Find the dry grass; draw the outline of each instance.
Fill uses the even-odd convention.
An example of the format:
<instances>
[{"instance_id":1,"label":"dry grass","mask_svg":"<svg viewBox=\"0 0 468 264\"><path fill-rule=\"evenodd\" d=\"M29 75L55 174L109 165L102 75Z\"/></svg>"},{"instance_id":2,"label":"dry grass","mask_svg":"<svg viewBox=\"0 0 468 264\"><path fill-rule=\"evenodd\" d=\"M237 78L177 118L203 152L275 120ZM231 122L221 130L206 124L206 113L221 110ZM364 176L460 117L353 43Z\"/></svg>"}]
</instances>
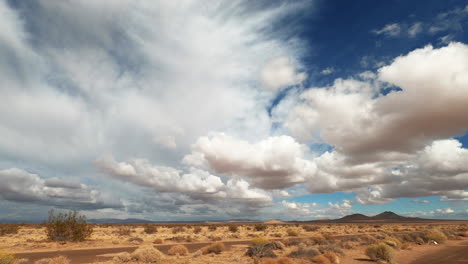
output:
<instances>
[{"instance_id":1,"label":"dry grass","mask_svg":"<svg viewBox=\"0 0 468 264\"><path fill-rule=\"evenodd\" d=\"M17 234L19 230L19 225L17 224L0 224L0 236L2 236L12 234Z\"/></svg>"},{"instance_id":2,"label":"dry grass","mask_svg":"<svg viewBox=\"0 0 468 264\"><path fill-rule=\"evenodd\" d=\"M443 243L447 240L447 236L444 234L438 231L433 231L429 233L425 235L425 237L427 241L431 241L432 240L437 242L438 243Z\"/></svg>"},{"instance_id":3,"label":"dry grass","mask_svg":"<svg viewBox=\"0 0 468 264\"><path fill-rule=\"evenodd\" d=\"M377 244L373 244L367 247L365 252L368 257L373 260L381 260L386 261L392 263L394 259L395 255L394 251L391 247L384 243L381 243Z\"/></svg>"},{"instance_id":4,"label":"dry grass","mask_svg":"<svg viewBox=\"0 0 468 264\"><path fill-rule=\"evenodd\" d=\"M183 256L188 255L189 252L187 248L183 245L174 245L176 246L172 246L168 251L168 255L178 255Z\"/></svg>"},{"instance_id":5,"label":"dry grass","mask_svg":"<svg viewBox=\"0 0 468 264\"><path fill-rule=\"evenodd\" d=\"M268 239L264 237L256 237L251 240L251 244L254 246L257 246L269 243L269 239Z\"/></svg>"},{"instance_id":6,"label":"dry grass","mask_svg":"<svg viewBox=\"0 0 468 264\"><path fill-rule=\"evenodd\" d=\"M67 258L63 256L60 256L52 258L47 258L39 260L33 263L36 264L69 264L70 262L71 261Z\"/></svg>"},{"instance_id":7,"label":"dry grass","mask_svg":"<svg viewBox=\"0 0 468 264\"><path fill-rule=\"evenodd\" d=\"M212 253L219 254L226 249L224 244L220 242L217 242L210 245L204 247L200 249L203 255L210 254Z\"/></svg>"},{"instance_id":8,"label":"dry grass","mask_svg":"<svg viewBox=\"0 0 468 264\"><path fill-rule=\"evenodd\" d=\"M299 232L297 230L293 229L288 229L287 232L288 236L292 236L295 237L299 236Z\"/></svg>"},{"instance_id":9,"label":"dry grass","mask_svg":"<svg viewBox=\"0 0 468 264\"><path fill-rule=\"evenodd\" d=\"M14 264L15 258L16 257L12 254L0 251L0 264Z\"/></svg>"}]
</instances>

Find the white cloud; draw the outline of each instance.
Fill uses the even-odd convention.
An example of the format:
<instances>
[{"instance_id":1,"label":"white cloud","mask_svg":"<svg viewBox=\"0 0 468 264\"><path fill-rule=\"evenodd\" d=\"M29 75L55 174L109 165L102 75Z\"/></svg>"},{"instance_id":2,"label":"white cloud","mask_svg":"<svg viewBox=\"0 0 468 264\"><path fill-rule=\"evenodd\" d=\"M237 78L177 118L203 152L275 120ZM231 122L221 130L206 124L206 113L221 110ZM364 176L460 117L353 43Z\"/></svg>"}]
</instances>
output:
<instances>
[{"instance_id":1,"label":"white cloud","mask_svg":"<svg viewBox=\"0 0 468 264\"><path fill-rule=\"evenodd\" d=\"M423 200L415 199L410 201L414 203L418 203L427 204L431 202L428 200Z\"/></svg>"},{"instance_id":2,"label":"white cloud","mask_svg":"<svg viewBox=\"0 0 468 264\"><path fill-rule=\"evenodd\" d=\"M286 136L270 137L266 139L255 143L251 143L223 134L215 134L210 137L200 137L192 147L192 153L188 155L184 158L184 163L192 166L205 167L221 174L248 179L252 182L254 186L269 189L276 189L290 187L298 183L302 183L310 175L315 174L315 164L305 158L307 147L296 142L292 137Z\"/></svg>"},{"instance_id":3,"label":"white cloud","mask_svg":"<svg viewBox=\"0 0 468 264\"><path fill-rule=\"evenodd\" d=\"M261 81L263 86L273 91L277 91L290 86L301 84L307 77L305 73L298 73L295 68L290 59L286 57L279 57L271 60L266 63L263 68L261 72Z\"/></svg>"},{"instance_id":4,"label":"white cloud","mask_svg":"<svg viewBox=\"0 0 468 264\"><path fill-rule=\"evenodd\" d=\"M320 72L322 75L327 75L331 74L335 72L335 69L333 67L329 67L324 69Z\"/></svg>"},{"instance_id":5,"label":"white cloud","mask_svg":"<svg viewBox=\"0 0 468 264\"><path fill-rule=\"evenodd\" d=\"M417 22L408 28L408 35L411 37L415 37L420 33L423 31L423 23L419 22Z\"/></svg>"},{"instance_id":6,"label":"white cloud","mask_svg":"<svg viewBox=\"0 0 468 264\"><path fill-rule=\"evenodd\" d=\"M378 30L373 30L372 32L377 35L386 35L392 37L396 37L400 35L401 31L401 27L398 23L394 23L392 24L388 24L386 25L382 28Z\"/></svg>"}]
</instances>

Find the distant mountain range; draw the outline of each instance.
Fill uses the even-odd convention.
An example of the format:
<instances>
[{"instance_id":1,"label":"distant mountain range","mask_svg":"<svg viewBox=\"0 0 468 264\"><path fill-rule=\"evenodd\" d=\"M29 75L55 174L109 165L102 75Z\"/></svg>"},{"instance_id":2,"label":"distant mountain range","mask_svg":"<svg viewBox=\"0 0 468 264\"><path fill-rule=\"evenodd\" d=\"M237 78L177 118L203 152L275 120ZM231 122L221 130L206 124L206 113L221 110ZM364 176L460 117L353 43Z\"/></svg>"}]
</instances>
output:
<instances>
[{"instance_id":1,"label":"distant mountain range","mask_svg":"<svg viewBox=\"0 0 468 264\"><path fill-rule=\"evenodd\" d=\"M389 211L387 211L374 216L368 216L361 214L356 214L348 215L344 217L334 220L328 220L331 222L375 222L396 221L404 222L419 221L426 221L431 219L426 219L414 217L405 217Z\"/></svg>"}]
</instances>

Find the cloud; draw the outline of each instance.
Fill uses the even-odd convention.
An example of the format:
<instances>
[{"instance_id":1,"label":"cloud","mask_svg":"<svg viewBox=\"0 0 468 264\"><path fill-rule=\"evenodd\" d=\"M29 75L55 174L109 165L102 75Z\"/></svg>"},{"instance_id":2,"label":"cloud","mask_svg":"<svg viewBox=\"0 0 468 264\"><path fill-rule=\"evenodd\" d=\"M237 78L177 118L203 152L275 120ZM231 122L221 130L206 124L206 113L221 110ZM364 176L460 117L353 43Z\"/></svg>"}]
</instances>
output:
<instances>
[{"instance_id":1,"label":"cloud","mask_svg":"<svg viewBox=\"0 0 468 264\"><path fill-rule=\"evenodd\" d=\"M292 137L286 136L270 137L255 143L252 143L229 136L225 134L215 134L210 137L202 137L198 139L196 143L192 145L192 153L184 157L184 163L192 166L205 167L212 170L217 173L234 177L245 178L252 182L254 186L266 189L277 189L290 187L298 183L302 183L307 177L315 172L315 164L305 158L307 147L296 142Z\"/></svg>"},{"instance_id":2,"label":"cloud","mask_svg":"<svg viewBox=\"0 0 468 264\"><path fill-rule=\"evenodd\" d=\"M44 179L39 176L17 168L6 169L0 170L0 179L2 183L0 187L0 199L10 201L24 203L34 203L63 208L86 209L115 208L121 208L123 204L102 193L90 186L76 182L57 178L52 178Z\"/></svg>"},{"instance_id":3,"label":"cloud","mask_svg":"<svg viewBox=\"0 0 468 264\"><path fill-rule=\"evenodd\" d=\"M327 75L331 74L335 72L335 69L333 67L329 67L324 69L320 72L322 75Z\"/></svg>"},{"instance_id":4,"label":"cloud","mask_svg":"<svg viewBox=\"0 0 468 264\"><path fill-rule=\"evenodd\" d=\"M423 31L423 23L419 22L417 22L408 28L408 35L411 37L415 37L420 33Z\"/></svg>"},{"instance_id":5,"label":"cloud","mask_svg":"<svg viewBox=\"0 0 468 264\"><path fill-rule=\"evenodd\" d=\"M372 32L377 35L383 35L381 34L391 37L396 37L400 35L401 31L401 27L398 23L394 23L392 24L388 24L386 25L382 28L378 30L373 30Z\"/></svg>"},{"instance_id":6,"label":"cloud","mask_svg":"<svg viewBox=\"0 0 468 264\"><path fill-rule=\"evenodd\" d=\"M304 73L297 73L295 67L292 63L290 59L286 57L279 57L271 60L266 63L263 68L261 72L261 81L264 87L273 91L277 91L287 87L300 84L306 79L307 75Z\"/></svg>"},{"instance_id":7,"label":"cloud","mask_svg":"<svg viewBox=\"0 0 468 264\"><path fill-rule=\"evenodd\" d=\"M428 200L423 200L415 199L410 201L414 203L418 203L427 204L431 202Z\"/></svg>"},{"instance_id":8,"label":"cloud","mask_svg":"<svg viewBox=\"0 0 468 264\"><path fill-rule=\"evenodd\" d=\"M284 200L282 202L281 200L281 205L285 208L292 213L297 214L308 215L312 214L312 213L314 209L313 208L318 206L318 204L314 203L304 203L288 202Z\"/></svg>"}]
</instances>

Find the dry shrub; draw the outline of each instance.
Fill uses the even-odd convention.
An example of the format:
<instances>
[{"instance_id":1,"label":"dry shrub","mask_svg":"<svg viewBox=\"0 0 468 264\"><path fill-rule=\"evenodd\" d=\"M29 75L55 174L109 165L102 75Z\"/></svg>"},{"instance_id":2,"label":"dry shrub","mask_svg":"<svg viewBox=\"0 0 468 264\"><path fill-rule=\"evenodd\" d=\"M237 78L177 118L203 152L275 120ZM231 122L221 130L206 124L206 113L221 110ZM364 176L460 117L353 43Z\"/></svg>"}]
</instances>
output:
<instances>
[{"instance_id":1,"label":"dry shrub","mask_svg":"<svg viewBox=\"0 0 468 264\"><path fill-rule=\"evenodd\" d=\"M299 236L299 232L296 230L292 229L288 229L287 232L288 236L291 236L295 237Z\"/></svg>"},{"instance_id":2,"label":"dry shrub","mask_svg":"<svg viewBox=\"0 0 468 264\"><path fill-rule=\"evenodd\" d=\"M156 238L158 239L153 240L153 244L162 244L163 242L164 241L160 238Z\"/></svg>"},{"instance_id":3,"label":"dry shrub","mask_svg":"<svg viewBox=\"0 0 468 264\"><path fill-rule=\"evenodd\" d=\"M251 257L266 258L272 258L276 257L276 254L272 251L275 250L283 250L285 247L283 243L275 241L276 242L266 243L260 244L255 246L249 247L245 255Z\"/></svg>"},{"instance_id":4,"label":"dry shrub","mask_svg":"<svg viewBox=\"0 0 468 264\"><path fill-rule=\"evenodd\" d=\"M315 256L311 259L314 263L321 264L329 264L331 263L329 259L323 255L318 255L316 256Z\"/></svg>"},{"instance_id":5,"label":"dry shrub","mask_svg":"<svg viewBox=\"0 0 468 264\"><path fill-rule=\"evenodd\" d=\"M184 256L188 254L189 252L187 248L183 245L174 245L176 246L172 246L168 251L168 254L171 255L177 255Z\"/></svg>"},{"instance_id":6,"label":"dry shrub","mask_svg":"<svg viewBox=\"0 0 468 264\"><path fill-rule=\"evenodd\" d=\"M69 264L70 262L70 260L66 257L62 256L58 256L58 257L51 258L47 258L41 259L37 261L34 262L34 264Z\"/></svg>"},{"instance_id":7,"label":"dry shrub","mask_svg":"<svg viewBox=\"0 0 468 264\"><path fill-rule=\"evenodd\" d=\"M395 253L393 249L389 246L384 243L381 243L377 244L373 244L367 247L366 252L365 252L368 257L373 260L383 260L392 263L394 259Z\"/></svg>"},{"instance_id":8,"label":"dry shrub","mask_svg":"<svg viewBox=\"0 0 468 264\"><path fill-rule=\"evenodd\" d=\"M133 231L130 227L126 226L120 226L113 232L116 234L120 236L129 236L132 232Z\"/></svg>"},{"instance_id":9,"label":"dry shrub","mask_svg":"<svg viewBox=\"0 0 468 264\"><path fill-rule=\"evenodd\" d=\"M318 231L320 228L319 226L309 225L305 225L301 227L305 230L305 231L310 232Z\"/></svg>"},{"instance_id":10,"label":"dry shrub","mask_svg":"<svg viewBox=\"0 0 468 264\"><path fill-rule=\"evenodd\" d=\"M156 231L158 231L156 226L151 224L148 224L144 226L144 232L147 234L153 234L158 232Z\"/></svg>"},{"instance_id":11,"label":"dry shrub","mask_svg":"<svg viewBox=\"0 0 468 264\"><path fill-rule=\"evenodd\" d=\"M16 260L12 263L17 264L29 264L29 262L30 264L29 259L23 258L19 259L14 259Z\"/></svg>"},{"instance_id":12,"label":"dry shrub","mask_svg":"<svg viewBox=\"0 0 468 264\"><path fill-rule=\"evenodd\" d=\"M398 239L394 237L386 237L384 241L387 245L394 247L392 248L397 248L397 249L401 248L402 244L402 242Z\"/></svg>"},{"instance_id":13,"label":"dry shrub","mask_svg":"<svg viewBox=\"0 0 468 264\"><path fill-rule=\"evenodd\" d=\"M179 233L180 232L185 232L185 228L181 226L177 226L172 228L172 233L175 234Z\"/></svg>"},{"instance_id":14,"label":"dry shrub","mask_svg":"<svg viewBox=\"0 0 468 264\"><path fill-rule=\"evenodd\" d=\"M460 236L464 237L468 237L468 232L460 232L459 235Z\"/></svg>"},{"instance_id":15,"label":"dry shrub","mask_svg":"<svg viewBox=\"0 0 468 264\"><path fill-rule=\"evenodd\" d=\"M447 237L442 233L438 231L433 231L427 234L426 234L425 238L427 241L431 241L432 240L437 242L438 243L444 243L447 239Z\"/></svg>"},{"instance_id":16,"label":"dry shrub","mask_svg":"<svg viewBox=\"0 0 468 264\"><path fill-rule=\"evenodd\" d=\"M15 258L16 257L12 254L1 251L0 252L0 264L14 264Z\"/></svg>"},{"instance_id":17,"label":"dry shrub","mask_svg":"<svg viewBox=\"0 0 468 264\"><path fill-rule=\"evenodd\" d=\"M256 237L251 240L251 244L254 246L262 245L265 244L269 243L269 240L267 238L263 237Z\"/></svg>"},{"instance_id":18,"label":"dry shrub","mask_svg":"<svg viewBox=\"0 0 468 264\"><path fill-rule=\"evenodd\" d=\"M224 244L220 242L217 242L210 245L204 247L200 249L203 255L209 254L212 253L219 254L226 249Z\"/></svg>"},{"instance_id":19,"label":"dry shrub","mask_svg":"<svg viewBox=\"0 0 468 264\"><path fill-rule=\"evenodd\" d=\"M329 251L327 251L323 253L323 257L324 255L330 262L330 263L334 264L338 264L340 263L340 259L339 259L338 255L333 252Z\"/></svg>"},{"instance_id":20,"label":"dry shrub","mask_svg":"<svg viewBox=\"0 0 468 264\"><path fill-rule=\"evenodd\" d=\"M144 246L146 247L141 247L137 249L133 252L130 255L131 260L137 261L145 263L156 263L163 258L163 254L158 250L153 247L149 246Z\"/></svg>"},{"instance_id":21,"label":"dry shrub","mask_svg":"<svg viewBox=\"0 0 468 264\"><path fill-rule=\"evenodd\" d=\"M211 226L208 226L208 230L211 231L216 231L217 230L217 226L213 225L209 225Z\"/></svg>"},{"instance_id":22,"label":"dry shrub","mask_svg":"<svg viewBox=\"0 0 468 264\"><path fill-rule=\"evenodd\" d=\"M19 229L19 225L17 224L0 224L0 236L2 236L10 234L17 234Z\"/></svg>"},{"instance_id":23,"label":"dry shrub","mask_svg":"<svg viewBox=\"0 0 468 264\"><path fill-rule=\"evenodd\" d=\"M79 215L77 211L71 211L67 213L60 213L56 215L54 214L54 210L49 211L49 216L48 220L45 224L47 236L50 240L55 241L69 241L74 242L79 241L83 241L91 236L93 230L92 226L86 223L86 217L82 215Z\"/></svg>"},{"instance_id":24,"label":"dry shrub","mask_svg":"<svg viewBox=\"0 0 468 264\"><path fill-rule=\"evenodd\" d=\"M327 245L321 246L317 249L322 253L328 252L327 251L336 253L337 254L344 255L344 253L338 246L334 244L329 244L331 245Z\"/></svg>"},{"instance_id":25,"label":"dry shrub","mask_svg":"<svg viewBox=\"0 0 468 264\"><path fill-rule=\"evenodd\" d=\"M291 259L286 257L282 257L282 258L275 259L271 258L267 258L262 261L262 264L294 264L295 262Z\"/></svg>"},{"instance_id":26,"label":"dry shrub","mask_svg":"<svg viewBox=\"0 0 468 264\"><path fill-rule=\"evenodd\" d=\"M264 231L269 227L265 224L261 223L260 224L256 224L254 227L255 231Z\"/></svg>"},{"instance_id":27,"label":"dry shrub","mask_svg":"<svg viewBox=\"0 0 468 264\"><path fill-rule=\"evenodd\" d=\"M202 231L202 228L198 226L196 226L193 231L193 233L198 234Z\"/></svg>"},{"instance_id":28,"label":"dry shrub","mask_svg":"<svg viewBox=\"0 0 468 264\"><path fill-rule=\"evenodd\" d=\"M238 232L238 226L236 225L229 225L229 231L234 233L237 232Z\"/></svg>"},{"instance_id":29,"label":"dry shrub","mask_svg":"<svg viewBox=\"0 0 468 264\"><path fill-rule=\"evenodd\" d=\"M142 238L136 237L131 237L127 239L128 242L137 243L142 243L144 240Z\"/></svg>"},{"instance_id":30,"label":"dry shrub","mask_svg":"<svg viewBox=\"0 0 468 264\"><path fill-rule=\"evenodd\" d=\"M328 243L327 239L322 235L320 234L318 235L316 235L309 238L310 241L314 244L319 245L323 245Z\"/></svg>"},{"instance_id":31,"label":"dry shrub","mask_svg":"<svg viewBox=\"0 0 468 264\"><path fill-rule=\"evenodd\" d=\"M310 258L321 254L319 250L317 248L313 247L311 247L299 246L297 250L291 252L288 256L294 258Z\"/></svg>"}]
</instances>

